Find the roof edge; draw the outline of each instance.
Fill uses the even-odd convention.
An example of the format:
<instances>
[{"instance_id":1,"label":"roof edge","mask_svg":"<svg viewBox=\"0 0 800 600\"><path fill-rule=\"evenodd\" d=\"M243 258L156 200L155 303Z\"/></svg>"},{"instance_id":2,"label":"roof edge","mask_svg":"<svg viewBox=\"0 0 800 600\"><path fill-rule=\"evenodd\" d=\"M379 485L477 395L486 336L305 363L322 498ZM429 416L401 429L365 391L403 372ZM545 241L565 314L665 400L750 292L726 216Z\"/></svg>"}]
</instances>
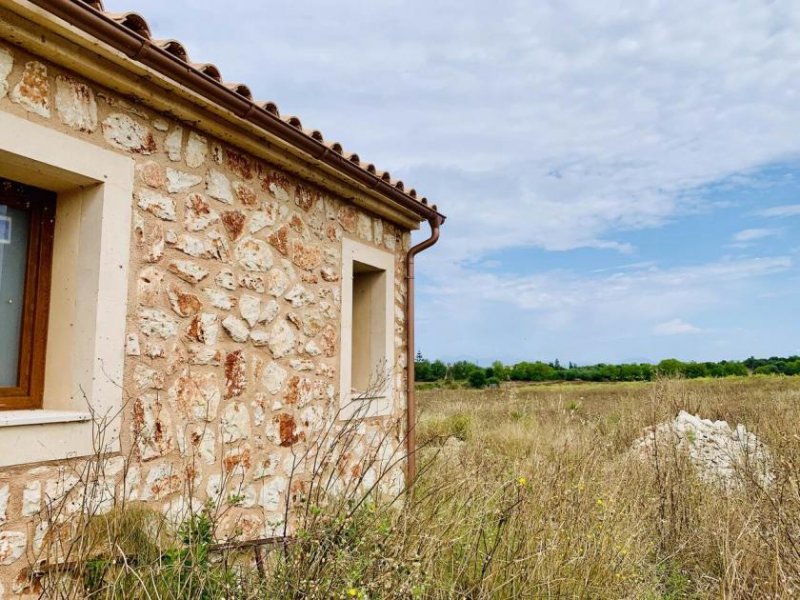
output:
<instances>
[{"instance_id":1,"label":"roof edge","mask_svg":"<svg viewBox=\"0 0 800 600\"><path fill-rule=\"evenodd\" d=\"M426 199L418 200L385 180L380 174L368 171L313 137L305 134L302 130L282 120L265 106L261 106L128 28L81 0L28 0L33 4L72 24L93 37L123 53L130 59L141 63L228 111L238 118L247 121L306 154L311 158L321 162L418 216L420 221L444 223L446 217L438 211L436 205L428 205Z\"/></svg>"}]
</instances>

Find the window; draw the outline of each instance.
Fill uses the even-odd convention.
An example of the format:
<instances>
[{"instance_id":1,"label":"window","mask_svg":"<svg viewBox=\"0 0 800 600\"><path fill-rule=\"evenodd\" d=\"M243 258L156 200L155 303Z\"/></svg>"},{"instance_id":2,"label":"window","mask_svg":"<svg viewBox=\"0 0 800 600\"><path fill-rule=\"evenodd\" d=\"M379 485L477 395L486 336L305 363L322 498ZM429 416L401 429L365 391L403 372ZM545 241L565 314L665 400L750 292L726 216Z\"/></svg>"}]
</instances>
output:
<instances>
[{"instance_id":1,"label":"window","mask_svg":"<svg viewBox=\"0 0 800 600\"><path fill-rule=\"evenodd\" d=\"M105 451L118 452L123 402L123 377L134 170L133 158L0 110L0 178L21 183L3 185L0 206L11 222L0 225L0 234L5 240L3 269L10 268L13 243L17 284L12 285L8 270L1 275L0 311L24 298L24 307L17 311L18 333L12 332L6 313L0 312L0 363L6 380L17 381L13 390L0 382L0 467L93 455L101 442ZM32 245L34 238L41 240L52 238L50 278L40 243ZM39 394L22 395L26 371L29 383L40 387ZM44 197L38 188L49 189L49 219L43 215L46 202L33 201ZM19 242L20 223L27 219L28 243ZM103 423L104 435L102 440L95 435L93 422ZM26 324L29 315L42 315L46 320L34 319L33 334ZM30 248L39 247L39 258L30 260ZM20 293L20 268L25 270L25 285ZM45 358L30 353L35 348L43 349ZM9 347L18 355L16 360L8 359ZM49 302L41 286L49 284ZM28 249L20 260L19 247ZM27 276L35 267L36 275Z\"/></svg>"},{"instance_id":2,"label":"window","mask_svg":"<svg viewBox=\"0 0 800 600\"><path fill-rule=\"evenodd\" d=\"M55 194L0 178L0 410L41 407L44 384L44 373L55 212Z\"/></svg>"},{"instance_id":3,"label":"window","mask_svg":"<svg viewBox=\"0 0 800 600\"><path fill-rule=\"evenodd\" d=\"M394 254L346 238L343 242L342 293L342 329L340 378L341 418L385 415L391 413L393 401L393 381L395 373L394 354Z\"/></svg>"},{"instance_id":4,"label":"window","mask_svg":"<svg viewBox=\"0 0 800 600\"><path fill-rule=\"evenodd\" d=\"M385 320L386 308L386 271L354 260L353 265L352 292L352 306L351 393L356 396L379 395L383 393L386 376Z\"/></svg>"}]
</instances>

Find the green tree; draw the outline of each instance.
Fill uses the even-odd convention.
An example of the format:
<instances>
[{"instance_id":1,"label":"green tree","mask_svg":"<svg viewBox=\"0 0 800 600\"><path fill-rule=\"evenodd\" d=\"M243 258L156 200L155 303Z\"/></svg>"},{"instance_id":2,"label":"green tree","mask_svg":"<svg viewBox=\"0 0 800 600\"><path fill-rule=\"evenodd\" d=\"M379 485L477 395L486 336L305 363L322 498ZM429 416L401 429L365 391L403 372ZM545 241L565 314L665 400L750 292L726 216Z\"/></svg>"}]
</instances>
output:
<instances>
[{"instance_id":1,"label":"green tree","mask_svg":"<svg viewBox=\"0 0 800 600\"><path fill-rule=\"evenodd\" d=\"M486 372L482 369L475 369L470 372L468 376L468 383L470 387L478 389L485 388L487 381Z\"/></svg>"},{"instance_id":2,"label":"green tree","mask_svg":"<svg viewBox=\"0 0 800 600\"><path fill-rule=\"evenodd\" d=\"M468 379L470 373L475 370L480 369L480 367L467 361L457 361L451 365L450 370L451 377L455 380L459 381L463 381Z\"/></svg>"},{"instance_id":3,"label":"green tree","mask_svg":"<svg viewBox=\"0 0 800 600\"><path fill-rule=\"evenodd\" d=\"M433 380L437 381L445 379L447 372L447 366L441 360L437 360L432 363L430 367Z\"/></svg>"},{"instance_id":4,"label":"green tree","mask_svg":"<svg viewBox=\"0 0 800 600\"><path fill-rule=\"evenodd\" d=\"M504 365L500 360L492 362L492 366L494 377L501 381L507 381L510 377L510 369Z\"/></svg>"},{"instance_id":5,"label":"green tree","mask_svg":"<svg viewBox=\"0 0 800 600\"><path fill-rule=\"evenodd\" d=\"M664 359L658 363L657 368L658 371L662 376L673 377L684 374L684 363L676 359Z\"/></svg>"}]
</instances>

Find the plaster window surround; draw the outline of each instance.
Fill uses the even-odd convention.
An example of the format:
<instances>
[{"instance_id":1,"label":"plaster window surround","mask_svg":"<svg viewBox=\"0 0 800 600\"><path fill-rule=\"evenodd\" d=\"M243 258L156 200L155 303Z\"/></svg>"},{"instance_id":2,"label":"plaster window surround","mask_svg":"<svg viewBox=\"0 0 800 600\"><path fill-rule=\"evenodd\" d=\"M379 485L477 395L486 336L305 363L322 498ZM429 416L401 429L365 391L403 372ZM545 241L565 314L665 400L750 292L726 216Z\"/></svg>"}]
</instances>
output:
<instances>
[{"instance_id":1,"label":"plaster window surround","mask_svg":"<svg viewBox=\"0 0 800 600\"><path fill-rule=\"evenodd\" d=\"M395 271L394 256L390 253L351 239L344 239L342 249L342 287L340 397L340 418L385 416L391 413L393 408L395 357L394 334L394 305Z\"/></svg>"},{"instance_id":2,"label":"plaster window surround","mask_svg":"<svg viewBox=\"0 0 800 600\"><path fill-rule=\"evenodd\" d=\"M0 467L89 455L96 451L93 428L99 424L104 430L103 451L118 451L123 394L122 388L130 247L134 162L132 158L102 148L88 142L11 114L0 113L0 176L57 193L55 233L42 409L0 411Z\"/></svg>"}]
</instances>

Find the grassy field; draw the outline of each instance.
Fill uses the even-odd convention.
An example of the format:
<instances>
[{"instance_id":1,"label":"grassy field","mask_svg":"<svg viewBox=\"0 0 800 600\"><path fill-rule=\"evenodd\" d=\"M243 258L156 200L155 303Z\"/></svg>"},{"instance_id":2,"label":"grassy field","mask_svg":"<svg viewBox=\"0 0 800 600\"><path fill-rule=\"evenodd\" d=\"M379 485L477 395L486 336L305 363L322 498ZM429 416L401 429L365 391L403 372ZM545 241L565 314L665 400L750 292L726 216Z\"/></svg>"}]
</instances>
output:
<instances>
[{"instance_id":1,"label":"grassy field","mask_svg":"<svg viewBox=\"0 0 800 600\"><path fill-rule=\"evenodd\" d=\"M430 533L443 544L430 566L443 586L441 597L662 598L793 598L800 595L800 378L753 377L737 379L611 384L554 384L519 386L490 390L433 390L420 392L421 418L419 433L432 469L423 475L420 488L432 490L447 507L429 520ZM769 446L778 480L767 489L742 474L745 484L730 493L702 483L682 452L665 452L656 467L629 450L646 426L673 419L680 409L708 418L744 424Z\"/></svg>"},{"instance_id":2,"label":"grassy field","mask_svg":"<svg viewBox=\"0 0 800 600\"><path fill-rule=\"evenodd\" d=\"M489 390L429 390L420 392L420 473L412 495L394 495L383 486L403 463L403 455L381 472L379 459L368 459L352 475L347 493L331 493L357 432L361 425L353 421L333 438L311 445L325 451L315 475L298 487L286 509L295 525L291 541L271 551L259 565L247 551L214 552L217 525L240 499L204 508L176 530L168 529L160 513L144 506L119 506L107 515L88 515L77 533L66 529L67 551L58 537L49 543L77 567L53 571L41 580L46 597L124 599L315 599L492 600L525 598L671 600L697 598L794 598L800 596L800 378L751 377L735 379L612 384L541 384ZM768 445L774 478L766 487L746 467L738 473L740 485L726 489L703 482L685 453L669 443L654 462L631 448L646 427L672 420L681 411L745 426Z\"/></svg>"}]
</instances>

